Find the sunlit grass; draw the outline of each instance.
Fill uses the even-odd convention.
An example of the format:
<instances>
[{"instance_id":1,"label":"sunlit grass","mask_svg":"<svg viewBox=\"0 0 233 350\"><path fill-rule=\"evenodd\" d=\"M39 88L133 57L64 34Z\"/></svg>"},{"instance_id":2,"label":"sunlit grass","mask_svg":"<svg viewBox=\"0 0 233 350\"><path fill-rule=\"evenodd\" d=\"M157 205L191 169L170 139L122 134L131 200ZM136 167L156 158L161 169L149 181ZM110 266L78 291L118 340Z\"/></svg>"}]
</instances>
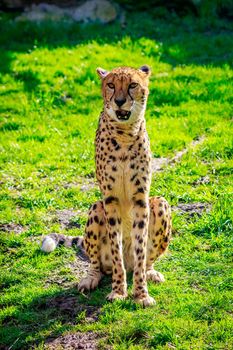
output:
<instances>
[{"instance_id":1,"label":"sunlit grass","mask_svg":"<svg viewBox=\"0 0 233 350\"><path fill-rule=\"evenodd\" d=\"M154 19L148 15L134 14L129 19L125 30L118 23L103 27L96 25L81 25L64 23L39 26L2 19L0 63L1 159L1 219L3 230L0 237L1 257L1 306L0 319L2 323L0 344L13 349L44 348L43 342L51 335L58 336L67 331L97 331L106 336L101 342L100 348L127 349L170 349L232 349L232 216L232 131L233 73L231 65L233 57L231 23L214 20L211 28L201 20L186 18ZM82 234L89 206L101 195L95 185L86 191L81 190L82 184L94 182L94 137L102 104L99 81L95 71L97 65L109 69L119 65L139 66L148 63L153 71L146 117L153 157L173 157L175 153L199 138L204 137L203 142L188 151L179 163L167 167L153 177L151 195L164 195L171 204L203 202L211 204L211 212L189 218L174 211L173 218L175 235L168 254L158 264L158 269L165 274L166 282L162 285L149 284L149 290L158 303L154 308L144 310L134 304L132 300L110 304L106 303L105 297L110 288L110 278L105 278L99 289L86 298L78 293L74 285L77 278L69 264L75 261L75 250L60 247L49 255L42 254L39 243L40 236L52 232L62 232L68 234ZM49 306L51 301L60 295L75 296L80 304L97 306L102 309L97 323L87 323L82 312L72 317ZM61 209L81 210L76 220L82 227L69 230L61 227L55 215ZM22 225L23 230L20 234L4 232L4 224ZM66 280L66 285L57 283L61 277ZM132 287L132 279L129 275L129 291ZM208 177L206 184L198 180Z\"/></svg>"}]
</instances>

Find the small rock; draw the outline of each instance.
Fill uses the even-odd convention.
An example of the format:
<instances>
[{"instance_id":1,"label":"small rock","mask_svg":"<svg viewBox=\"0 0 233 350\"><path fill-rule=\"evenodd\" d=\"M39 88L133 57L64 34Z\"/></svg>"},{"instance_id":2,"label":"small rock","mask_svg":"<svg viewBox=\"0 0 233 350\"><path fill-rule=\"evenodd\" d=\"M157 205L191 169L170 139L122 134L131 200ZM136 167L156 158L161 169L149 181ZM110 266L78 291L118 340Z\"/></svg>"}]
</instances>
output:
<instances>
[{"instance_id":1,"label":"small rock","mask_svg":"<svg viewBox=\"0 0 233 350\"><path fill-rule=\"evenodd\" d=\"M38 11L32 10L30 12L26 12L21 15L17 17L16 17L15 21L28 21L37 22L42 21L46 19L46 15L43 13Z\"/></svg>"},{"instance_id":2,"label":"small rock","mask_svg":"<svg viewBox=\"0 0 233 350\"><path fill-rule=\"evenodd\" d=\"M29 7L25 8L25 10L21 15L16 18L16 21L27 21L38 22L46 20L60 20L66 17L70 17L71 15L71 10L67 8L61 8L55 5L53 5L45 3L43 3L36 5L34 4Z\"/></svg>"},{"instance_id":3,"label":"small rock","mask_svg":"<svg viewBox=\"0 0 233 350\"><path fill-rule=\"evenodd\" d=\"M193 185L203 185L208 184L210 183L210 179L209 176L203 176L205 177L201 177L197 180L193 182Z\"/></svg>"},{"instance_id":4,"label":"small rock","mask_svg":"<svg viewBox=\"0 0 233 350\"><path fill-rule=\"evenodd\" d=\"M104 0L91 0L87 1L82 5L77 8L76 9L73 14L72 17L75 21L81 21L85 22L94 21L99 21L104 24L115 20L117 16L117 11L114 5L109 2L110 1Z\"/></svg>"},{"instance_id":5,"label":"small rock","mask_svg":"<svg viewBox=\"0 0 233 350\"><path fill-rule=\"evenodd\" d=\"M22 0L6 0L4 1L0 1L0 5L1 7L5 7L9 9L18 9L23 8L24 4L24 1Z\"/></svg>"},{"instance_id":6,"label":"small rock","mask_svg":"<svg viewBox=\"0 0 233 350\"><path fill-rule=\"evenodd\" d=\"M23 13L14 20L19 21L25 21L40 22L45 20L54 21L63 19L68 18L75 21L82 22L98 21L103 24L108 23L115 20L117 16L117 10L115 6L107 0L89 0L79 6L62 8L51 4L43 3L36 5L34 4L29 7L27 7Z\"/></svg>"}]
</instances>

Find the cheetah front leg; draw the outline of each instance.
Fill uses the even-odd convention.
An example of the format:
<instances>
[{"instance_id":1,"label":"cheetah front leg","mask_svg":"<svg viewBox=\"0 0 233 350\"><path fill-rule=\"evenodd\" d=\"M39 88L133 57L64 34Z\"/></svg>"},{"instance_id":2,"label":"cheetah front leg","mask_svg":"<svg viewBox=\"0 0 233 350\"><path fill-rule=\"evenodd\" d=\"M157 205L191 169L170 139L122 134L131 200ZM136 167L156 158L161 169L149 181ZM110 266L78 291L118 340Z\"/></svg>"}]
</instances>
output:
<instances>
[{"instance_id":1,"label":"cheetah front leg","mask_svg":"<svg viewBox=\"0 0 233 350\"><path fill-rule=\"evenodd\" d=\"M148 204L149 200L146 195L142 197L142 194L140 194L134 198L133 217L132 239L134 254L134 276L133 274L134 286L133 294L136 301L144 306L149 306L154 304L155 300L149 296L147 287L146 268L146 251L148 231L149 217L149 206Z\"/></svg>"},{"instance_id":2,"label":"cheetah front leg","mask_svg":"<svg viewBox=\"0 0 233 350\"><path fill-rule=\"evenodd\" d=\"M127 297L127 293L126 272L124 267L122 245L122 231L120 214L119 201L116 197L110 196L106 197L104 202L105 206L105 211L107 232L111 243L112 265L112 291L107 297L108 300L111 301L118 299L124 299Z\"/></svg>"}]
</instances>

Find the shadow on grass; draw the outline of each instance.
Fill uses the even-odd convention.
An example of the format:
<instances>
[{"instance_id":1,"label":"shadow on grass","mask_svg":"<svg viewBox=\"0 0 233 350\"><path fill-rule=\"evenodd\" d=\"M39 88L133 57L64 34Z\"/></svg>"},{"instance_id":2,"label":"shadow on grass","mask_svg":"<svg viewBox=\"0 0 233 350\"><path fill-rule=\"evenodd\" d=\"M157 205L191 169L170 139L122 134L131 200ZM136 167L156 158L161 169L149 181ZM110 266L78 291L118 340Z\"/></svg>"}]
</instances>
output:
<instances>
[{"instance_id":1,"label":"shadow on grass","mask_svg":"<svg viewBox=\"0 0 233 350\"><path fill-rule=\"evenodd\" d=\"M233 50L232 45L228 45L232 39L233 27L231 23L226 20L212 20L212 22L194 17L179 17L171 14L166 18L154 18L147 13L133 14L127 15L127 25L123 29L119 21L108 25L92 24L83 24L68 22L44 22L40 24L28 22L18 22L13 19L7 19L3 17L0 21L0 29L2 34L0 38L0 70L3 74L11 72L11 63L15 58L15 54L19 52L23 53L27 53L35 47L45 47L51 50L60 47L70 48L78 45L96 41L101 45L118 43L123 37L130 37L133 41L142 38L155 40L155 44L159 42L162 46L162 53L160 60L176 66L178 64L195 64L200 65L211 64L217 66L227 64L232 65ZM31 84L26 85L26 89L30 89L34 87L37 79L34 75L30 80L29 73L24 76L18 77ZM157 54L155 48L149 49L146 40L144 46L142 42L142 52L145 46L147 50L146 55L148 56Z\"/></svg>"},{"instance_id":2,"label":"shadow on grass","mask_svg":"<svg viewBox=\"0 0 233 350\"><path fill-rule=\"evenodd\" d=\"M82 294L78 292L76 284L72 282L62 290L53 292L52 288L44 289L44 293L37 298L34 298L32 302L18 308L17 312L14 315L5 317L2 323L2 328L0 337L4 340L4 344L0 345L0 350L13 349L27 349L31 346L44 342L50 341L57 338L66 331L73 330L75 326L97 322L102 312L102 308L110 302L105 301L107 295L111 290L111 276L105 276L97 289L88 294ZM119 308L133 311L137 308L132 301L128 300L120 303ZM132 286L132 274L128 274L128 286Z\"/></svg>"},{"instance_id":3,"label":"shadow on grass","mask_svg":"<svg viewBox=\"0 0 233 350\"><path fill-rule=\"evenodd\" d=\"M32 344L36 344L47 339L56 338L64 332L81 323L97 322L102 307L105 303L104 293L98 290L87 296L86 297L79 294L76 288L71 288L63 291L51 293L49 290L37 299L34 299L32 303L24 307L20 308L16 315L7 317L3 322L3 328L1 337L5 344L0 346L0 349L7 349L10 347L13 349L28 349Z\"/></svg>"}]
</instances>

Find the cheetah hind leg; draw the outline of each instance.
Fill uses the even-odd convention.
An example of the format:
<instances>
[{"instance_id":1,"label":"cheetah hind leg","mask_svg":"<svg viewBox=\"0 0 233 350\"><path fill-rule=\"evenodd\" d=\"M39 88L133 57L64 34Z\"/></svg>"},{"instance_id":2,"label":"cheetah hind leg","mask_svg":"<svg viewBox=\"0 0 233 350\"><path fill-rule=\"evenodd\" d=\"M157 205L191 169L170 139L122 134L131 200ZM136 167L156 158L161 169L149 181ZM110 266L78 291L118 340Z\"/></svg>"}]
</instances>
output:
<instances>
[{"instance_id":1,"label":"cheetah hind leg","mask_svg":"<svg viewBox=\"0 0 233 350\"><path fill-rule=\"evenodd\" d=\"M98 286L100 281L102 277L103 276L101 272L97 272L89 271L91 272L86 275L88 276L83 277L79 283L78 286L78 290L82 293L83 293L87 291L93 290Z\"/></svg>"},{"instance_id":2,"label":"cheetah hind leg","mask_svg":"<svg viewBox=\"0 0 233 350\"><path fill-rule=\"evenodd\" d=\"M147 281L151 281L157 283L165 282L165 279L163 274L153 269L153 267L149 268L151 269L147 269L146 276L147 274Z\"/></svg>"},{"instance_id":3,"label":"cheetah hind leg","mask_svg":"<svg viewBox=\"0 0 233 350\"><path fill-rule=\"evenodd\" d=\"M150 210L149 231L147 247L147 272L146 270L147 277L147 281L151 281L156 283L160 283L165 281L163 274L153 269L153 264L166 250L169 244L170 239L171 235L171 212L170 207L168 203L164 198L160 197L152 197L149 201L150 206Z\"/></svg>"}]
</instances>

